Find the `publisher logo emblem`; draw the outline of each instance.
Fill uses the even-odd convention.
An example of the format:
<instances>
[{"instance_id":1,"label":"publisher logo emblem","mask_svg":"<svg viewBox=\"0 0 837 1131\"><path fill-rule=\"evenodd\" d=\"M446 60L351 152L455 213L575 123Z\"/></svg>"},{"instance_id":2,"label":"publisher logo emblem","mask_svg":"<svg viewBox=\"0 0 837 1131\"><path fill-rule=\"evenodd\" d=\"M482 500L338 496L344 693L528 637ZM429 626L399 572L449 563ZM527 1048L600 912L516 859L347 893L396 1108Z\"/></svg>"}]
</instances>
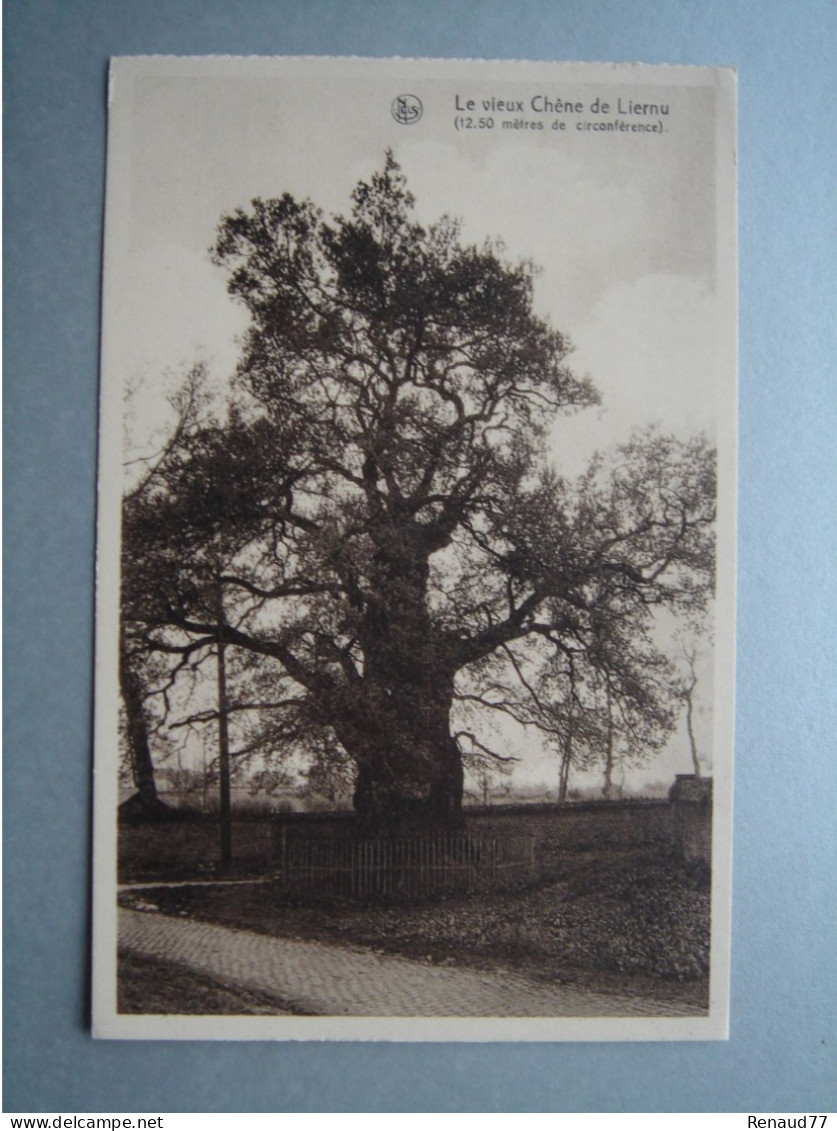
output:
<instances>
[{"instance_id":1,"label":"publisher logo emblem","mask_svg":"<svg viewBox=\"0 0 837 1131\"><path fill-rule=\"evenodd\" d=\"M423 113L423 104L419 98L411 94L403 94L396 97L391 104L391 113L396 122L403 125L411 125L419 121Z\"/></svg>"}]
</instances>

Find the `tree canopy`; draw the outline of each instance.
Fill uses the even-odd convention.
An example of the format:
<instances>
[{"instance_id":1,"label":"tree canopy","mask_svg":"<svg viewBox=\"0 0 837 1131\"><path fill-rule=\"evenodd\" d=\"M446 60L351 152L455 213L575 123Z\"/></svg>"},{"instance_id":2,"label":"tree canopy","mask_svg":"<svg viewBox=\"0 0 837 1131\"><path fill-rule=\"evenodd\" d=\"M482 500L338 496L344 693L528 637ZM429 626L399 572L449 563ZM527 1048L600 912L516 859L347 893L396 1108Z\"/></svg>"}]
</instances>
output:
<instances>
[{"instance_id":1,"label":"tree canopy","mask_svg":"<svg viewBox=\"0 0 837 1131\"><path fill-rule=\"evenodd\" d=\"M350 213L328 219L310 201L257 199L221 221L212 255L251 317L229 403L224 412L186 417L156 465L124 501L123 513L123 615L127 633L138 646L186 659L223 641L251 673L261 724L277 743L301 743L352 771L357 814L371 827L387 827L410 820L455 822L461 805L464 735L455 729L468 712L501 712L549 731L604 683L629 713L664 718L659 691L663 659L652 641L655 608L695 619L712 593L715 454L701 438L682 441L653 432L636 437L570 484L550 464L547 436L556 419L597 403L594 387L571 371L569 340L533 311L536 272L529 263L508 263L499 245L467 246L454 219L421 226L400 168L389 154L382 169L354 190Z\"/></svg>"}]
</instances>

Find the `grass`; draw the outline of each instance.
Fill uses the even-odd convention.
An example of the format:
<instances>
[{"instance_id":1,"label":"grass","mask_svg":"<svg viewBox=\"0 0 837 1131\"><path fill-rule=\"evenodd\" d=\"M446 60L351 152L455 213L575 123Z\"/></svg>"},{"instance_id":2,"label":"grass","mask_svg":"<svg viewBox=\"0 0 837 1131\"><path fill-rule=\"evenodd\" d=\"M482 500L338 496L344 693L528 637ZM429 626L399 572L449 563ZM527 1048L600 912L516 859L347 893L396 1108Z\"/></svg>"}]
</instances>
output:
<instances>
[{"instance_id":1,"label":"grass","mask_svg":"<svg viewBox=\"0 0 837 1131\"><path fill-rule=\"evenodd\" d=\"M265 993L226 986L177 962L126 952L120 954L118 962L118 1000L117 1011L121 1014L210 1015L278 1015L293 1012L285 1003Z\"/></svg>"},{"instance_id":2,"label":"grass","mask_svg":"<svg viewBox=\"0 0 837 1131\"><path fill-rule=\"evenodd\" d=\"M355 945L438 963L482 967L509 966L549 980L583 985L603 991L631 993L687 1003L702 1011L708 1006L709 892L706 878L651 849L608 849L566 853L548 882L523 890L433 899L419 904L304 903L273 885L144 889L135 895L123 892L122 902L151 901L160 911L273 935Z\"/></svg>"},{"instance_id":3,"label":"grass","mask_svg":"<svg viewBox=\"0 0 837 1131\"><path fill-rule=\"evenodd\" d=\"M173 818L165 821L121 824L119 830L118 874L120 883L160 880L212 879L220 874L219 825L214 817L192 816ZM231 875L241 877L265 874L271 863L273 825L264 819L236 820L233 832L233 843L236 863Z\"/></svg>"}]
</instances>

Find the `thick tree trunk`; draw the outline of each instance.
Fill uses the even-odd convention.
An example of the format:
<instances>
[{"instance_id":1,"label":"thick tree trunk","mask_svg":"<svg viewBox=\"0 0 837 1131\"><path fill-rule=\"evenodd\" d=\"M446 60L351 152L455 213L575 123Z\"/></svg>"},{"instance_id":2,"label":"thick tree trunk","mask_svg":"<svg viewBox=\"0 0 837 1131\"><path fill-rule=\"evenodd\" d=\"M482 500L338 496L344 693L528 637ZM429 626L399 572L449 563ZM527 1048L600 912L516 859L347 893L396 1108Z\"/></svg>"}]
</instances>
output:
<instances>
[{"instance_id":1,"label":"thick tree trunk","mask_svg":"<svg viewBox=\"0 0 837 1131\"><path fill-rule=\"evenodd\" d=\"M368 763L359 767L353 801L360 827L367 835L406 835L434 830L457 831L463 827L461 787L459 783L461 767L453 767L448 778L421 792L412 790L400 782L394 782L376 765Z\"/></svg>"},{"instance_id":2,"label":"thick tree trunk","mask_svg":"<svg viewBox=\"0 0 837 1131\"><path fill-rule=\"evenodd\" d=\"M370 832L407 832L429 827L458 828L462 819L463 772L460 750L451 734L450 719L454 688L454 671L431 622L427 606L428 554L423 532L407 523L379 531L380 543L373 563L371 593L360 634L365 657L362 685L351 689L351 698L337 732L358 766L354 802L362 826Z\"/></svg>"},{"instance_id":3,"label":"thick tree trunk","mask_svg":"<svg viewBox=\"0 0 837 1131\"><path fill-rule=\"evenodd\" d=\"M457 829L462 825L463 773L460 750L450 733L449 716L450 706L429 701L419 716L409 707L399 712L398 706L379 713L369 731L352 738L343 734L343 741L358 766L354 796L354 806L362 827L370 834L417 832L427 828Z\"/></svg>"},{"instance_id":4,"label":"thick tree trunk","mask_svg":"<svg viewBox=\"0 0 837 1131\"><path fill-rule=\"evenodd\" d=\"M126 715L128 743L132 775L137 793L124 804L131 814L155 816L168 811L168 807L158 796L143 701L143 689L141 679L134 668L126 646L122 640L120 651L119 675L121 692Z\"/></svg>"},{"instance_id":5,"label":"thick tree trunk","mask_svg":"<svg viewBox=\"0 0 837 1131\"><path fill-rule=\"evenodd\" d=\"M567 800L568 790L569 775L571 763L571 750L567 749L563 753L560 767L559 786L557 800L559 805L565 804Z\"/></svg>"}]
</instances>

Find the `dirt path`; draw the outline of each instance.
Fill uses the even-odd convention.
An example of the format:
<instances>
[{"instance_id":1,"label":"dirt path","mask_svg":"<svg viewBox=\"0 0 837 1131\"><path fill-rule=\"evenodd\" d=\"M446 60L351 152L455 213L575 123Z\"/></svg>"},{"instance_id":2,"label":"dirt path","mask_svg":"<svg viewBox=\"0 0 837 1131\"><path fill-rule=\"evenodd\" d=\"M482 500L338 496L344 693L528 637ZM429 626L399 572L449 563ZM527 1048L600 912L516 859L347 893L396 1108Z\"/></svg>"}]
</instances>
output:
<instances>
[{"instance_id":1,"label":"dirt path","mask_svg":"<svg viewBox=\"0 0 837 1131\"><path fill-rule=\"evenodd\" d=\"M127 951L183 963L228 985L265 992L290 1003L297 1012L314 1015L504 1017L688 1016L689 1008L647 999L600 994L576 988L549 985L510 971L487 971L435 966L397 957L375 954L358 948L268 936L155 913L119 909L119 944Z\"/></svg>"}]
</instances>

